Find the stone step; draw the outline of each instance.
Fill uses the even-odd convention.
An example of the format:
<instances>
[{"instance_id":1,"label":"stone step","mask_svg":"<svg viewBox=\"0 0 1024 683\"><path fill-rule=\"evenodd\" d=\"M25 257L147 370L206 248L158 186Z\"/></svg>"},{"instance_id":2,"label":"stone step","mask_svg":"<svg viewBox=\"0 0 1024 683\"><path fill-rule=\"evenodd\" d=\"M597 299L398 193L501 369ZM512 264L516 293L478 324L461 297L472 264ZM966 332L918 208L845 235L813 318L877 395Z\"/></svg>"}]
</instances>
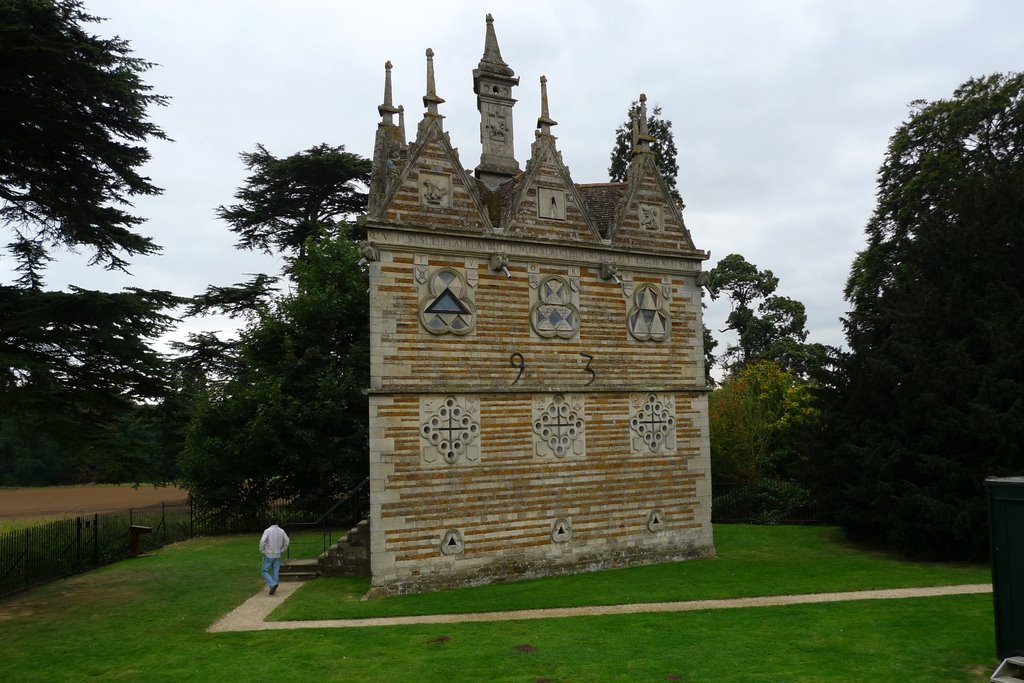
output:
<instances>
[{"instance_id":1,"label":"stone step","mask_svg":"<svg viewBox=\"0 0 1024 683\"><path fill-rule=\"evenodd\" d=\"M325 551L319 558L321 574L328 576L370 576L370 529L368 520L362 520L354 527L350 529L347 535Z\"/></svg>"},{"instance_id":2,"label":"stone step","mask_svg":"<svg viewBox=\"0 0 1024 683\"><path fill-rule=\"evenodd\" d=\"M989 680L996 683L1024 683L1024 657L1011 657L1004 660Z\"/></svg>"},{"instance_id":3,"label":"stone step","mask_svg":"<svg viewBox=\"0 0 1024 683\"><path fill-rule=\"evenodd\" d=\"M315 558L313 559L289 559L282 562L279 576L279 580L288 582L297 581L304 581L318 578L320 574L320 567L319 560Z\"/></svg>"}]
</instances>

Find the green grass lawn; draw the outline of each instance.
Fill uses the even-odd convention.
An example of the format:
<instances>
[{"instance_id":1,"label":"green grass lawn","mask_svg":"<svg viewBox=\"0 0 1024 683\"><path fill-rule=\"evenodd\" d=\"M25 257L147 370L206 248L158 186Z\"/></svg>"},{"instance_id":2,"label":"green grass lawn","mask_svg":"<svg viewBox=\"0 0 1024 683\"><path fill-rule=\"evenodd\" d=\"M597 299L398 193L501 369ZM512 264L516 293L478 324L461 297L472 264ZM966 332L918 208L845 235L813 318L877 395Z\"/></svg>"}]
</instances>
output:
<instances>
[{"instance_id":1,"label":"green grass lawn","mask_svg":"<svg viewBox=\"0 0 1024 683\"><path fill-rule=\"evenodd\" d=\"M751 681L982 681L995 669L991 595L980 595L723 610L673 614L648 614L451 625L211 634L204 629L260 589L255 537L223 537L199 539L166 547L152 557L129 560L0 601L0 661L6 681L128 681L706 681L724 679ZM454 607L447 611L713 597L988 581L987 568L910 564L849 546L832 530L819 528L718 526L715 533L720 557L665 567L650 567L436 594L434 604ZM342 602L346 580L318 580L285 601L308 610L319 590L321 600ZM426 598L413 597L371 602L377 612L424 610Z\"/></svg>"},{"instance_id":2,"label":"green grass lawn","mask_svg":"<svg viewBox=\"0 0 1024 683\"><path fill-rule=\"evenodd\" d=\"M911 562L843 543L841 532L833 527L718 525L715 529L716 558L541 579L410 596L360 601L369 584L366 579L325 579L308 583L270 616L275 620L304 620L468 612L761 596L990 582L991 576L988 565L961 565Z\"/></svg>"}]
</instances>

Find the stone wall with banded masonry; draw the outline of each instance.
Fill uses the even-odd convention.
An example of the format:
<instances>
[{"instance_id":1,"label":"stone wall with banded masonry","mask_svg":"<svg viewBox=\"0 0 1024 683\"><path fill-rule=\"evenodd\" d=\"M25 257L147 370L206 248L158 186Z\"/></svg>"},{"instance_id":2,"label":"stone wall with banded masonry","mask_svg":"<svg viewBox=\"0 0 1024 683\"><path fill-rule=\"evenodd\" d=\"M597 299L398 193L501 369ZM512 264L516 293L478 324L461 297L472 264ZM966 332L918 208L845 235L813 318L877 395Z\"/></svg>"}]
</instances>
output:
<instances>
[{"instance_id":1,"label":"stone wall with banded masonry","mask_svg":"<svg viewBox=\"0 0 1024 683\"><path fill-rule=\"evenodd\" d=\"M700 556L712 552L706 398L700 342L700 298L695 275L623 270L619 283L601 277L600 260L587 263L508 257L508 276L491 268L487 252L428 254L407 251L405 245L378 245L380 259L371 264L374 389L371 398L372 571L375 593L411 592L483 582ZM637 312L636 292L646 286L661 294L666 336L661 340L641 339L630 328L630 314ZM539 290L551 276L568 289L545 324L538 324L538 308L547 305ZM433 332L423 314L438 299L449 320L461 316L468 330ZM434 274L451 272L458 276L452 296L471 314L448 302Z\"/></svg>"}]
</instances>

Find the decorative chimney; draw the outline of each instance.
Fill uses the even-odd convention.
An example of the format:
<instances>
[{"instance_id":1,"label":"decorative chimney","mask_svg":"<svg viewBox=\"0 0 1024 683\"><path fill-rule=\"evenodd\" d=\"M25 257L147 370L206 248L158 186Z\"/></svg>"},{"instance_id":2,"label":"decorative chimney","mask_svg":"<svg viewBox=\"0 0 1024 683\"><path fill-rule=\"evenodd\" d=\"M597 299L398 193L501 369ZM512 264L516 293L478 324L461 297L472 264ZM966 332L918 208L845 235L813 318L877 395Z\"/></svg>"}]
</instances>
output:
<instances>
[{"instance_id":1,"label":"decorative chimney","mask_svg":"<svg viewBox=\"0 0 1024 683\"><path fill-rule=\"evenodd\" d=\"M477 68L473 70L474 91L477 95L477 104L481 117L480 125L482 149L480 164L475 168L475 176L493 190L506 180L521 172L514 153L512 108L516 101L511 95L512 87L517 86L519 82L512 69L502 60L493 25L493 17L489 13L486 18L487 23L484 52Z\"/></svg>"}]
</instances>

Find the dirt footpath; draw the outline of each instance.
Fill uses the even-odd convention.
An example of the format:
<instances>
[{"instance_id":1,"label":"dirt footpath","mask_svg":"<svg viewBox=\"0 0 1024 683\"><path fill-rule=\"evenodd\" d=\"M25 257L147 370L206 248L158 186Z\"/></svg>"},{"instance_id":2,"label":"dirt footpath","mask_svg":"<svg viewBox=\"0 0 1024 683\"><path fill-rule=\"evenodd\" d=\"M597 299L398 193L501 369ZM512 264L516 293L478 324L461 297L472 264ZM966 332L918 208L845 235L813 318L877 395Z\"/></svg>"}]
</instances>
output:
<instances>
[{"instance_id":1,"label":"dirt footpath","mask_svg":"<svg viewBox=\"0 0 1024 683\"><path fill-rule=\"evenodd\" d=\"M86 485L31 488L0 489L0 519L72 516L123 510L144 507L161 503L181 503L187 500L187 492L176 487L157 487L150 485L141 485L136 489L129 485Z\"/></svg>"}]
</instances>

